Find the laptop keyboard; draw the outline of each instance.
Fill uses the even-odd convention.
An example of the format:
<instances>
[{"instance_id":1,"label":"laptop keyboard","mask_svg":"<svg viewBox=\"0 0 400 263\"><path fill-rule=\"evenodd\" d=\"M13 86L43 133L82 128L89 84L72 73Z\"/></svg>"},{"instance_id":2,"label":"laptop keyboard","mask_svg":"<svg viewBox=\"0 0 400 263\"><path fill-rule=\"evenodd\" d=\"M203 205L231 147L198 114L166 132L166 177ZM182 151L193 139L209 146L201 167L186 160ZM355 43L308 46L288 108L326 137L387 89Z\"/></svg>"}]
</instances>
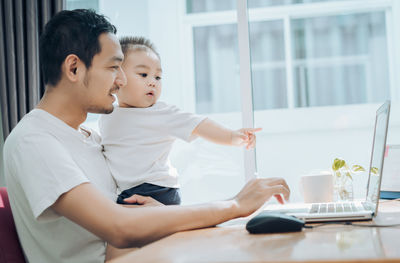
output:
<instances>
[{"instance_id":1,"label":"laptop keyboard","mask_svg":"<svg viewBox=\"0 0 400 263\"><path fill-rule=\"evenodd\" d=\"M362 205L364 206L364 209L361 209L355 205L356 204L351 202L348 202L344 203L320 203L312 204L312 206L309 212L312 213L332 213L351 212L355 212L364 210L369 210L367 206L363 201Z\"/></svg>"}]
</instances>

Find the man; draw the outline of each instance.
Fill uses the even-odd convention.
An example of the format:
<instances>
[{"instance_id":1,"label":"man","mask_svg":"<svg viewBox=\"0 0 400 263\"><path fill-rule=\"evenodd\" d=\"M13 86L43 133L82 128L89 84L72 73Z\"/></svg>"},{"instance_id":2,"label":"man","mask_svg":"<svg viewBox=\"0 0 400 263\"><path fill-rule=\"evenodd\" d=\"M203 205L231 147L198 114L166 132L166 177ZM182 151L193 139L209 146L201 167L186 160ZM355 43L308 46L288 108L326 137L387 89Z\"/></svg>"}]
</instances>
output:
<instances>
[{"instance_id":1,"label":"man","mask_svg":"<svg viewBox=\"0 0 400 263\"><path fill-rule=\"evenodd\" d=\"M233 199L195 206L167 206L128 208L115 204L116 189L103 157L98 134L79 127L85 121L88 112L99 113L110 113L113 109L113 93L127 81L121 67L123 56L118 40L115 35L116 29L104 17L89 10L61 11L49 21L40 40L40 55L42 72L46 86L45 94L35 109L26 115L14 129L7 139L4 148L4 161L7 185L10 197L12 209L20 240L27 258L31 262L104 262L105 254L105 242L119 248L143 245L178 231L212 226L234 218L250 215L272 196L283 202L282 195L288 200L289 190L285 180L277 178L252 180ZM142 204L146 204L154 202L150 197L134 196L133 201Z\"/></svg>"}]
</instances>

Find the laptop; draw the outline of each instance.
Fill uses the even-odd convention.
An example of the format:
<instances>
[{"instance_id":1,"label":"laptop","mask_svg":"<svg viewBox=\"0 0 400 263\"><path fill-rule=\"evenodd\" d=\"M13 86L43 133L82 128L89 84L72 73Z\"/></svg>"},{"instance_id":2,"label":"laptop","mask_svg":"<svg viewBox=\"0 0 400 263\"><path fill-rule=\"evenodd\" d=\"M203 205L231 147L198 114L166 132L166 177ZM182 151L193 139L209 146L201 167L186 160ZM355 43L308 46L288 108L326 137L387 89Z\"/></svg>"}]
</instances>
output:
<instances>
[{"instance_id":1,"label":"laptop","mask_svg":"<svg viewBox=\"0 0 400 263\"><path fill-rule=\"evenodd\" d=\"M307 222L347 221L362 220L369 220L377 215L381 184L386 143L390 110L390 101L387 101L377 110L376 115L372 148L367 189L365 200L350 202L317 203L301 204L272 205L265 207L265 211L282 213L294 216ZM372 169L375 173L370 173Z\"/></svg>"}]
</instances>

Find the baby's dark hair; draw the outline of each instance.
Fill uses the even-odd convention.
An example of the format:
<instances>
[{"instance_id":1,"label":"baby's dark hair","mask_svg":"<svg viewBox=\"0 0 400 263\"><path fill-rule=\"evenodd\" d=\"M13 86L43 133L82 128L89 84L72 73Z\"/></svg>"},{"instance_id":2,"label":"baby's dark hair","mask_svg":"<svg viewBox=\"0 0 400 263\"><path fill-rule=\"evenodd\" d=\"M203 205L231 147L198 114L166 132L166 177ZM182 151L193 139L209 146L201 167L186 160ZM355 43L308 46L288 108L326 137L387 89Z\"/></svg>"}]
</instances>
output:
<instances>
[{"instance_id":1,"label":"baby's dark hair","mask_svg":"<svg viewBox=\"0 0 400 263\"><path fill-rule=\"evenodd\" d=\"M146 51L150 50L156 54L160 60L160 56L156 50L153 44L150 40L143 37L137 37L127 36L125 37L120 38L120 44L123 52L125 56L126 56L129 51L134 51L139 50Z\"/></svg>"}]
</instances>

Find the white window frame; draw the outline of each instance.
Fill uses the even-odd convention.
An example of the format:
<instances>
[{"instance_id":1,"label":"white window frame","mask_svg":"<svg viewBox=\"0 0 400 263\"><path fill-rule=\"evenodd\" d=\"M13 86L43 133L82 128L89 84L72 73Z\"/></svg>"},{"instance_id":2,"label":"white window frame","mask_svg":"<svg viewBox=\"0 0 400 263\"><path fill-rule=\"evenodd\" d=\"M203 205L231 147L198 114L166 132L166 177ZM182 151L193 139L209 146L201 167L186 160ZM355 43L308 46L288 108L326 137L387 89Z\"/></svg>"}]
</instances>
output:
<instances>
[{"instance_id":1,"label":"white window frame","mask_svg":"<svg viewBox=\"0 0 400 263\"><path fill-rule=\"evenodd\" d=\"M248 26L248 22L279 20L283 21L285 42L285 60L288 108L293 110L294 104L293 56L291 50L291 19L363 13L383 11L385 15L386 31L387 42L390 91L392 101L400 101L400 88L400 74L394 74L400 71L400 26L395 26L400 24L400 0L359 0L328 2L322 2L258 8L247 9L247 0L237 0L237 10L186 14L186 0L181 0L182 22L182 46L185 47L183 66L185 78L184 82L186 102L186 108L195 111L196 102L195 97L193 31L194 27L203 26L220 25L238 23L240 67L240 78L243 127L252 127L254 120L253 114L251 73ZM253 178L256 170L256 160L254 151L244 151L245 175L246 180ZM341 63L346 63L346 58L337 57L336 60Z\"/></svg>"},{"instance_id":2,"label":"white window frame","mask_svg":"<svg viewBox=\"0 0 400 263\"><path fill-rule=\"evenodd\" d=\"M237 0L238 33L239 50L240 76L241 101L242 113L242 121L243 127L254 127L254 123L252 91L252 77L250 46L250 38L248 20L249 22L248 15L247 1ZM244 151L244 162L245 180L247 181L257 176L256 175L257 167L255 151L254 149L248 151Z\"/></svg>"}]
</instances>

